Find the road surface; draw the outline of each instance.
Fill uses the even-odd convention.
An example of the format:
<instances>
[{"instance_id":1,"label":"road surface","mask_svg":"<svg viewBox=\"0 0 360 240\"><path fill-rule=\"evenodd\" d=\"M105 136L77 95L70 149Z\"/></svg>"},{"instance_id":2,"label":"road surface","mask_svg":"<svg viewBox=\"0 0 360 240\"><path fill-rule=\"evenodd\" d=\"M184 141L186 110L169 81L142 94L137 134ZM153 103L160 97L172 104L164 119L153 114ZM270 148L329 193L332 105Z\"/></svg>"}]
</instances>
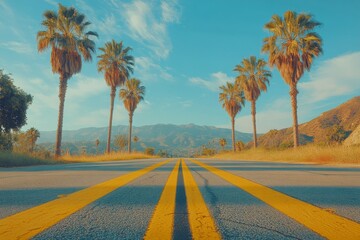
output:
<instances>
[{"instance_id":1,"label":"road surface","mask_svg":"<svg viewBox=\"0 0 360 240\"><path fill-rule=\"evenodd\" d=\"M13 168L0 168L0 239L182 239L360 239L360 167L334 167L322 165L308 165L262 162L195 159L157 159L94 163L89 163Z\"/></svg>"}]
</instances>

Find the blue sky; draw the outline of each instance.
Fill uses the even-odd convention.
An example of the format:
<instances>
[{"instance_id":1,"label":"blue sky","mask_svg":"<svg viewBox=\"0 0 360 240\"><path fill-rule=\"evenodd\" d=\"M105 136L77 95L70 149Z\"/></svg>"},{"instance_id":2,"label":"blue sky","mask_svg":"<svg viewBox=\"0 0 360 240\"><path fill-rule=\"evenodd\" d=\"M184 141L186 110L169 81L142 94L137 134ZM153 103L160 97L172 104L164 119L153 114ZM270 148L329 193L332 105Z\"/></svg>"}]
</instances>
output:
<instances>
[{"instance_id":1,"label":"blue sky","mask_svg":"<svg viewBox=\"0 0 360 240\"><path fill-rule=\"evenodd\" d=\"M77 0L73 1L59 1L66 6L74 6L92 22L88 30L98 31L99 39L95 40L97 47L102 47L104 43L113 39L133 48L132 54L135 58L136 66L133 76L142 80L147 90L145 100L134 113L134 126L150 125L159 123L208 125L231 128L229 118L218 102L218 87L228 81L232 81L237 74L232 69L245 58L253 55L267 59L260 51L263 39L269 35L264 29L264 24L268 22L273 14L281 15L288 10L310 13L323 24L317 31L322 36L324 43L324 54L315 60L311 70L302 77L299 84L299 122L305 122L355 96L360 94L360 13L360 0L319 0L285 1L255 0L251 1L239 0L197 0L137 0L133 1L99 0L94 1ZM58 1L52 0L37 1L9 0L0 0L0 68L13 76L15 84L34 96L34 100L28 111L28 123L23 129L34 127L40 130L55 130L57 125L58 99L58 75L52 74L50 64L50 50L40 54L37 52L36 33L41 29L42 13L47 10L57 10ZM70 78L65 104L65 112L63 129L68 130L86 127L100 127L107 126L109 114L110 89L106 85L102 74L97 72L95 56L93 63L84 63L81 73ZM276 69L272 69L273 76L270 80L268 92L262 94L257 102L257 119L258 133L291 126L292 121L288 87L284 82ZM245 132L252 132L250 110L248 102L236 118L236 129ZM113 125L127 125L128 115L117 95L115 105Z\"/></svg>"}]
</instances>

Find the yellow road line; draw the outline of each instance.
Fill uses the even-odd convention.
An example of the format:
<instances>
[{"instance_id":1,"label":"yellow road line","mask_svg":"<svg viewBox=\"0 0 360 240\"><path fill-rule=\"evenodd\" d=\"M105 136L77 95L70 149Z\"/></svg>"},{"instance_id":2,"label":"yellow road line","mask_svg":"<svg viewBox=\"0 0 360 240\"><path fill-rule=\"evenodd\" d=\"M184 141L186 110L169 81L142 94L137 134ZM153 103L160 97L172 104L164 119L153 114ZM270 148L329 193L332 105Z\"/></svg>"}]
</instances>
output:
<instances>
[{"instance_id":1,"label":"yellow road line","mask_svg":"<svg viewBox=\"0 0 360 240\"><path fill-rule=\"evenodd\" d=\"M340 216L334 214L315 206L284 194L267 187L230 173L195 160L191 161L222 178L232 184L240 188L266 203L272 207L283 213L328 239L360 239L360 224Z\"/></svg>"},{"instance_id":2,"label":"yellow road line","mask_svg":"<svg viewBox=\"0 0 360 240\"><path fill-rule=\"evenodd\" d=\"M189 223L192 234L193 239L197 240L200 239L221 239L221 236L209 211L197 185L190 171L183 160L182 162L182 170L184 181L185 190L187 202L188 213Z\"/></svg>"},{"instance_id":3,"label":"yellow road line","mask_svg":"<svg viewBox=\"0 0 360 240\"><path fill-rule=\"evenodd\" d=\"M28 239L36 235L57 223L72 214L96 200L125 185L139 177L155 169L168 163L170 161L164 161L150 166L118 177L93 186L68 195L62 198L51 201L16 214L0 220L0 239Z\"/></svg>"},{"instance_id":4,"label":"yellow road line","mask_svg":"<svg viewBox=\"0 0 360 240\"><path fill-rule=\"evenodd\" d=\"M180 160L176 164L174 168L169 176L162 193L159 201L156 207L153 215L144 238L146 240L155 239L159 239L160 235L162 240L172 239L174 226L174 217L175 209L176 193L177 183Z\"/></svg>"}]
</instances>

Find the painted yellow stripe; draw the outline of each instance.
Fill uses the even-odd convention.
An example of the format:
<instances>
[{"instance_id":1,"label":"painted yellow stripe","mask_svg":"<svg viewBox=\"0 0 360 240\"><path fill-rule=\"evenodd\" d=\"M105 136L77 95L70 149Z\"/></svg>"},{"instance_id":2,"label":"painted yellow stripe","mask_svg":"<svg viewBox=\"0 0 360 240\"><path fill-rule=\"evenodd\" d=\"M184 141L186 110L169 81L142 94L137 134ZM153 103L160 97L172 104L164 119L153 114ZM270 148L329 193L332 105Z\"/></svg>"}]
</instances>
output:
<instances>
[{"instance_id":1,"label":"painted yellow stripe","mask_svg":"<svg viewBox=\"0 0 360 240\"><path fill-rule=\"evenodd\" d=\"M133 172L121 176L79 191L62 198L54 200L30 209L24 211L0 220L0 239L28 239L36 235L57 223L72 214L96 200L125 185L139 177L169 162L170 161L164 161Z\"/></svg>"},{"instance_id":2,"label":"painted yellow stripe","mask_svg":"<svg viewBox=\"0 0 360 240\"><path fill-rule=\"evenodd\" d=\"M176 193L177 183L180 159L176 164L169 177L166 183L162 193L159 201L156 207L153 215L144 238L146 240L159 239L160 235L162 240L172 239L174 226L174 217L175 209Z\"/></svg>"},{"instance_id":3,"label":"painted yellow stripe","mask_svg":"<svg viewBox=\"0 0 360 240\"><path fill-rule=\"evenodd\" d=\"M190 171L186 165L184 160L182 163L182 170L184 181L185 191L186 195L189 223L192 234L193 240L204 239L221 239L221 236L217 229L215 222L212 217L201 194L199 189Z\"/></svg>"},{"instance_id":4,"label":"painted yellow stripe","mask_svg":"<svg viewBox=\"0 0 360 240\"><path fill-rule=\"evenodd\" d=\"M328 239L360 239L360 224L329 212L310 204L281 193L259 184L238 176L195 160L193 162L222 178L232 184L240 188L266 203L272 207L283 213Z\"/></svg>"}]
</instances>

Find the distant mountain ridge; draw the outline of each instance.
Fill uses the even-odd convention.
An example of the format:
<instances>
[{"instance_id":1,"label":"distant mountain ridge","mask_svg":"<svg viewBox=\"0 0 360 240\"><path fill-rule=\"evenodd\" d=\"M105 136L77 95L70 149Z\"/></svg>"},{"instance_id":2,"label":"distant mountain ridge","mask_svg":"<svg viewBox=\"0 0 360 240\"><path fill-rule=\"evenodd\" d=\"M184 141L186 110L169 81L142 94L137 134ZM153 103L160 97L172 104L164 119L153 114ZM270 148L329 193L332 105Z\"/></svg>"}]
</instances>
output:
<instances>
[{"instance_id":1,"label":"distant mountain ridge","mask_svg":"<svg viewBox=\"0 0 360 240\"><path fill-rule=\"evenodd\" d=\"M178 155L199 150L201 146L206 145L210 142L214 147L218 147L217 139L222 138L226 138L228 143L226 147L230 148L231 142L231 129L219 128L211 126L200 126L193 124L182 125L166 124L155 124L157 125L152 125L137 127L133 127L133 136L138 136L140 140L137 144L133 144L136 150L142 150L147 147L154 147L156 151L163 150L174 155ZM103 152L105 149L108 128L106 127L94 128L96 127L90 127L77 130L65 130L62 135L63 149L68 149L72 153L78 153L80 147L85 146L88 153L96 153L95 140L100 139L99 152ZM56 132L54 131L41 131L38 143L49 149L52 147L55 140ZM119 125L112 128L112 138L113 140L115 135L128 133L128 126ZM252 134L248 133L243 133L236 131L236 139L246 143L252 140Z\"/></svg>"},{"instance_id":2,"label":"distant mountain ridge","mask_svg":"<svg viewBox=\"0 0 360 240\"><path fill-rule=\"evenodd\" d=\"M327 132L329 128L335 125L339 125L343 127L345 131L349 134L353 131L359 126L360 122L360 96L357 96L338 106L330 110L323 113L318 117L308 122L299 125L299 135L300 143L304 144L312 142L317 143L321 143L325 141ZM267 133L261 136L258 140L258 145L266 147L271 148L283 146L287 146L292 143L293 139L292 131L292 127L279 130L271 130Z\"/></svg>"}]
</instances>

